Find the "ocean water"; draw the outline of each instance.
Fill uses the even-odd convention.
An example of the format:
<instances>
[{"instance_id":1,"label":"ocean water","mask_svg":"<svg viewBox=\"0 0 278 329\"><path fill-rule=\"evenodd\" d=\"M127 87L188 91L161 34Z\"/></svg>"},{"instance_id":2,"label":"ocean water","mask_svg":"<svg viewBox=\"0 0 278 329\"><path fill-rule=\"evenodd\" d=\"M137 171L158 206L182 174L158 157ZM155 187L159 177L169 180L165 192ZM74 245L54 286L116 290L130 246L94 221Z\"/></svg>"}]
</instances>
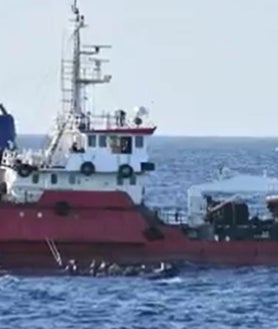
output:
<instances>
[{"instance_id":1,"label":"ocean water","mask_svg":"<svg viewBox=\"0 0 278 329\"><path fill-rule=\"evenodd\" d=\"M143 278L34 277L14 276L0 276L0 329L22 328L35 329L70 328L87 329L141 329L148 328L152 329L207 328L273 328L278 327L278 267L265 267L227 268L201 267L185 264L179 276L171 279L151 280ZM146 192L148 203L154 206L186 206L186 189L192 184L202 182L213 178L221 166L225 165L234 170L246 173L262 174L265 169L269 175L278 175L278 153L274 151L278 144L278 139L220 138L179 138L155 137L150 147L151 158L157 165L157 170L148 177ZM41 147L43 137L23 136L20 140L20 145L26 147Z\"/></svg>"}]
</instances>

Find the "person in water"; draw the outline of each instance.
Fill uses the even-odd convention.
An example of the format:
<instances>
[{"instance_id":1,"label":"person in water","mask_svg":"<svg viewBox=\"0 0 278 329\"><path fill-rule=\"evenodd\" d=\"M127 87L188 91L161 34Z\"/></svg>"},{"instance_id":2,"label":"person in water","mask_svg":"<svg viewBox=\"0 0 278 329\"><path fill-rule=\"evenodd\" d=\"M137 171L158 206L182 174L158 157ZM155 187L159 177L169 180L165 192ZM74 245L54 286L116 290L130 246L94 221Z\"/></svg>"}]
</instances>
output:
<instances>
[{"instance_id":1,"label":"person in water","mask_svg":"<svg viewBox=\"0 0 278 329\"><path fill-rule=\"evenodd\" d=\"M75 275L79 274L79 268L76 260L72 259L70 259L65 269L65 271L71 275Z\"/></svg>"}]
</instances>

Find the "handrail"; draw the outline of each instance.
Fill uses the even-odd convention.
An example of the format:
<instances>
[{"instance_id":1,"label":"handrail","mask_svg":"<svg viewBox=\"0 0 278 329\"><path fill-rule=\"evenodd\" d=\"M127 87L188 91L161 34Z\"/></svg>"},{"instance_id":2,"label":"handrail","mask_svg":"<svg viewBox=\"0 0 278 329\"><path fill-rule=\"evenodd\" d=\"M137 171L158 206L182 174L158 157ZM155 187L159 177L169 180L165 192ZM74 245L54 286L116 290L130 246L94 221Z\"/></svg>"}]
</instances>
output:
<instances>
[{"instance_id":1,"label":"handrail","mask_svg":"<svg viewBox=\"0 0 278 329\"><path fill-rule=\"evenodd\" d=\"M180 208L167 207L163 208L154 208L152 209L159 219L161 219L164 223L174 225L186 224L187 222L187 212L185 208Z\"/></svg>"}]
</instances>

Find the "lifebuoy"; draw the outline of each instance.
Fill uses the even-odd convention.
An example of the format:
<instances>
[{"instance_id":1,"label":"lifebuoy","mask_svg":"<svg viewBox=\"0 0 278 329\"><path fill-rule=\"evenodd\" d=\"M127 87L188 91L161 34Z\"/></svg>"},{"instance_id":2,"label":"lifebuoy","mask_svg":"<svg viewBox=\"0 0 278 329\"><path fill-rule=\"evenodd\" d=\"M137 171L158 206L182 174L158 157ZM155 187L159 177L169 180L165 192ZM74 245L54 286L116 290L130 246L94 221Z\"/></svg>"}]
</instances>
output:
<instances>
[{"instance_id":1,"label":"lifebuoy","mask_svg":"<svg viewBox=\"0 0 278 329\"><path fill-rule=\"evenodd\" d=\"M95 174L95 167L93 163L88 161L86 162L85 162L81 165L80 169L81 173L85 175L86 176L91 176L94 172Z\"/></svg>"},{"instance_id":2,"label":"lifebuoy","mask_svg":"<svg viewBox=\"0 0 278 329\"><path fill-rule=\"evenodd\" d=\"M33 170L32 166L31 166L28 164L19 164L17 170L18 174L22 177L27 177L31 174Z\"/></svg>"},{"instance_id":3,"label":"lifebuoy","mask_svg":"<svg viewBox=\"0 0 278 329\"><path fill-rule=\"evenodd\" d=\"M60 201L58 202L54 205L54 207L55 213L60 216L67 216L70 212L70 205L65 201Z\"/></svg>"},{"instance_id":4,"label":"lifebuoy","mask_svg":"<svg viewBox=\"0 0 278 329\"><path fill-rule=\"evenodd\" d=\"M130 178L133 174L134 170L133 169L130 165L126 164L124 164L120 166L118 170L118 175L122 178Z\"/></svg>"}]
</instances>

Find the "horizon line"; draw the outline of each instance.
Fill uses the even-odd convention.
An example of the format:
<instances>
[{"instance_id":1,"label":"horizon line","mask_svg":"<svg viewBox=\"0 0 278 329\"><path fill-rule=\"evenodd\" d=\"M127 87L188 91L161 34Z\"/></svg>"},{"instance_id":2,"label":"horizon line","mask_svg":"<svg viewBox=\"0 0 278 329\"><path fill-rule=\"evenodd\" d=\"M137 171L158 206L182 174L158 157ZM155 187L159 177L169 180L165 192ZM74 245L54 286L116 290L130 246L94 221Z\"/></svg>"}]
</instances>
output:
<instances>
[{"instance_id":1,"label":"horizon line","mask_svg":"<svg viewBox=\"0 0 278 329\"><path fill-rule=\"evenodd\" d=\"M174 134L176 135L166 134L156 134L151 137L164 137L171 138L242 138L256 139L260 138L277 139L278 139L278 135L196 135L180 135ZM26 133L22 132L24 133L18 133L17 136L47 136L47 134L45 133Z\"/></svg>"}]
</instances>

